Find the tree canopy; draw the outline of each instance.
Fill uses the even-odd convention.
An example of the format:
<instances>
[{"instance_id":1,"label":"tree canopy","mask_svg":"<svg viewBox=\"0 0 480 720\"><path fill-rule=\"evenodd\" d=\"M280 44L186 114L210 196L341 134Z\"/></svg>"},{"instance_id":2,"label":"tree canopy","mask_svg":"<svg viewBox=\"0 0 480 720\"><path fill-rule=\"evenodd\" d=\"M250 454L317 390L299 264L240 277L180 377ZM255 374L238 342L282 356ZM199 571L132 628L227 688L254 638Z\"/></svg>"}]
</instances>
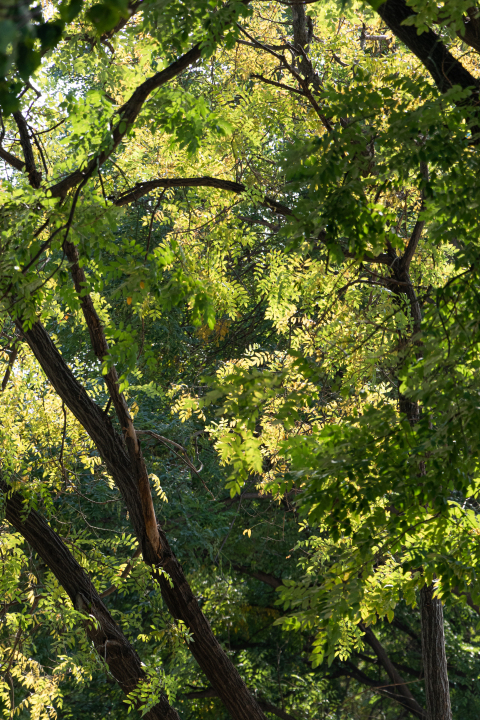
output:
<instances>
[{"instance_id":1,"label":"tree canopy","mask_svg":"<svg viewBox=\"0 0 480 720\"><path fill-rule=\"evenodd\" d=\"M480 517L479 358L480 10L468 3L392 0L383 3L289 0L119 0L30 3L13 0L0 9L0 235L1 523L0 708L7 718L147 717L151 720L379 719L474 720L480 712Z\"/></svg>"}]
</instances>

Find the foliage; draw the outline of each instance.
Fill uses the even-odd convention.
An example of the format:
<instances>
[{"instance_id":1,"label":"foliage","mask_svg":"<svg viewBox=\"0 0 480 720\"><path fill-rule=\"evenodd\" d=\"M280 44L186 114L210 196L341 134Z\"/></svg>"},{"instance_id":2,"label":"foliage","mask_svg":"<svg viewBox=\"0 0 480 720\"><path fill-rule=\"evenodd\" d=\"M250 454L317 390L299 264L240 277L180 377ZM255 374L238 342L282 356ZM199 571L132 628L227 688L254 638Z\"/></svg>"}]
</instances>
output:
<instances>
[{"instance_id":1,"label":"foliage","mask_svg":"<svg viewBox=\"0 0 480 720\"><path fill-rule=\"evenodd\" d=\"M146 676L125 699L106 663L87 638L83 618L46 564L4 520L0 532L3 610L0 634L0 706L6 718L121 717L150 710L164 693L185 719L228 717L191 655L191 629L170 615L149 567L134 555L138 544L123 500L94 443L48 381L24 335L40 319L75 376L122 435L125 429L112 414L106 381L115 367L147 461L155 512L213 629L261 705L280 717L395 718L400 712L383 670L366 646L365 626L371 626L423 706L418 591L432 581L443 602L454 718L476 718L480 709L477 614L480 603L478 500L478 200L480 175L471 89L454 86L440 94L427 70L369 7L308 4L310 36L302 51L297 48L291 6L274 2L151 2L139 4L52 3L41 14L12 4L0 27L4 144L10 157L26 142L14 110L26 116L38 183L25 159L25 173L7 159L2 175L0 281L3 384L0 424L3 477L24 498L25 512L40 510L87 573L143 664ZM464 4L416 3L407 27L441 26L443 43L478 78L478 55L464 56ZM123 119L136 91L199 44L198 58L149 94L132 122ZM85 297L90 296L110 349L101 359L93 350L84 313ZM80 292L73 282L66 243L75 245L85 277ZM72 185L62 194L56 190L69 177Z\"/></svg>"}]
</instances>

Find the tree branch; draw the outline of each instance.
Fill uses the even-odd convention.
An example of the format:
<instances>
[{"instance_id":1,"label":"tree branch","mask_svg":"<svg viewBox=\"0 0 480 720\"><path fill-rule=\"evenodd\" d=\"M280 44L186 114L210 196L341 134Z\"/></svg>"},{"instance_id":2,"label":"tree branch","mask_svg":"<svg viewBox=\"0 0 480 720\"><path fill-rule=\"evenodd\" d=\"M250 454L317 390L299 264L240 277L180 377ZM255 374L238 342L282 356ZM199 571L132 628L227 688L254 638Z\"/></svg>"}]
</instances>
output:
<instances>
[{"instance_id":1,"label":"tree branch","mask_svg":"<svg viewBox=\"0 0 480 720\"><path fill-rule=\"evenodd\" d=\"M305 96L305 91L301 90L267 78L262 75L256 74L251 74L250 77L254 79L257 79L266 84L268 84L288 91L293 92L302 96Z\"/></svg>"},{"instance_id":2,"label":"tree branch","mask_svg":"<svg viewBox=\"0 0 480 720\"><path fill-rule=\"evenodd\" d=\"M242 183L206 176L194 178L165 178L138 183L131 189L117 197L113 196L110 197L116 206L123 206L135 201L144 196L153 190L159 188L190 187L210 187L225 190L239 194L246 191L247 187ZM278 215L289 216L293 214L290 208L266 195L260 205L275 211Z\"/></svg>"},{"instance_id":3,"label":"tree branch","mask_svg":"<svg viewBox=\"0 0 480 720\"><path fill-rule=\"evenodd\" d=\"M463 25L464 23L463 31L459 30L457 34L460 39L478 52L480 52L480 10L473 6L467 9L467 17L463 17Z\"/></svg>"},{"instance_id":4,"label":"tree branch","mask_svg":"<svg viewBox=\"0 0 480 720\"><path fill-rule=\"evenodd\" d=\"M25 167L25 162L21 160L0 146L0 157L11 166L17 170L22 171Z\"/></svg>"},{"instance_id":5,"label":"tree branch","mask_svg":"<svg viewBox=\"0 0 480 720\"><path fill-rule=\"evenodd\" d=\"M417 717L422 719L426 717L425 712L413 696L403 678L393 664L387 654L384 648L374 633L371 627L366 627L363 623L359 623L359 626L365 634L363 639L372 649L376 655L380 663L386 672L395 688L396 692L402 696L402 704L406 707Z\"/></svg>"},{"instance_id":6,"label":"tree branch","mask_svg":"<svg viewBox=\"0 0 480 720\"><path fill-rule=\"evenodd\" d=\"M42 173L36 169L36 165L32 146L29 135L27 123L21 112L14 112L13 115L19 131L21 144L25 162L25 169L28 175L29 181L31 186L37 190L40 186L42 177Z\"/></svg>"},{"instance_id":7,"label":"tree branch","mask_svg":"<svg viewBox=\"0 0 480 720\"><path fill-rule=\"evenodd\" d=\"M454 587L451 592L458 597L465 597L467 605L473 609L476 613L480 615L480 609L479 605L475 604L470 593L469 592L461 591L458 587Z\"/></svg>"},{"instance_id":8,"label":"tree branch","mask_svg":"<svg viewBox=\"0 0 480 720\"><path fill-rule=\"evenodd\" d=\"M119 390L119 380L116 368L112 365L104 377L111 398L120 424L123 430L125 441L140 497L145 529L151 544L159 557L161 550L161 545L146 466L127 403L123 394ZM91 297L87 290L87 281L84 269L80 265L78 251L75 245L68 241L64 241L63 248L71 264L71 272L74 284L88 329L93 350L98 359L102 362L110 354L102 323L96 311Z\"/></svg>"},{"instance_id":9,"label":"tree branch","mask_svg":"<svg viewBox=\"0 0 480 720\"><path fill-rule=\"evenodd\" d=\"M273 576L268 574L261 571L254 571L247 567L242 565L232 564L232 568L236 571L250 576L255 578L268 585L275 589L283 584L283 581Z\"/></svg>"},{"instance_id":10,"label":"tree branch","mask_svg":"<svg viewBox=\"0 0 480 720\"><path fill-rule=\"evenodd\" d=\"M142 503L134 469L121 437L115 431L109 419L89 396L85 389L77 380L40 322L33 323L33 327L23 330L21 319L17 319L16 323L50 382L58 394L90 436L122 495L142 551L144 561L151 568L154 579L159 583L164 600L173 617L183 621L192 634L194 640L189 645L190 650L208 679L217 690L221 699L234 720L265 720L264 714L249 691L234 665L217 640L192 591L181 566L170 547L165 533L159 526L160 552L152 545L146 529Z\"/></svg>"},{"instance_id":11,"label":"tree branch","mask_svg":"<svg viewBox=\"0 0 480 720\"><path fill-rule=\"evenodd\" d=\"M350 660L345 663L346 667L338 670L328 676L328 679L332 679L345 676L351 677L362 684L375 690L380 694L389 699L393 700L401 705L405 709L410 712L413 712L406 706L405 699L402 695L396 693L390 689L391 685L386 685L371 678L353 664ZM422 715L420 720L425 720L426 715Z\"/></svg>"},{"instance_id":12,"label":"tree branch","mask_svg":"<svg viewBox=\"0 0 480 720\"><path fill-rule=\"evenodd\" d=\"M48 189L52 197L64 198L71 188L75 187L85 176L91 174L106 161L118 146L135 121L149 95L156 89L161 87L180 74L192 64L200 59L201 55L200 44L197 44L173 63L144 82L135 90L129 99L118 111L120 119L112 130L110 143L108 148L101 151L90 161L84 171L78 169Z\"/></svg>"},{"instance_id":13,"label":"tree branch","mask_svg":"<svg viewBox=\"0 0 480 720\"><path fill-rule=\"evenodd\" d=\"M1 392L4 392L7 386L11 373L14 364L18 354L18 341L12 345L10 352L10 356L6 371L1 385Z\"/></svg>"},{"instance_id":14,"label":"tree branch","mask_svg":"<svg viewBox=\"0 0 480 720\"><path fill-rule=\"evenodd\" d=\"M405 273L408 273L409 268L419 243L422 232L425 225L425 221L417 219L411 236L400 262ZM428 180L428 165L424 162L420 163L422 177L426 183ZM424 192L422 188L421 193L421 200L420 213L425 209L424 196Z\"/></svg>"},{"instance_id":15,"label":"tree branch","mask_svg":"<svg viewBox=\"0 0 480 720\"><path fill-rule=\"evenodd\" d=\"M417 14L406 4L405 0L388 0L377 9L378 14L394 34L400 40L416 55L426 68L442 94L457 84L464 89L470 88L474 91L474 95L478 99L479 81L470 74L465 68L448 50L437 34L430 29L419 35L414 25L405 25L404 21Z\"/></svg>"}]
</instances>

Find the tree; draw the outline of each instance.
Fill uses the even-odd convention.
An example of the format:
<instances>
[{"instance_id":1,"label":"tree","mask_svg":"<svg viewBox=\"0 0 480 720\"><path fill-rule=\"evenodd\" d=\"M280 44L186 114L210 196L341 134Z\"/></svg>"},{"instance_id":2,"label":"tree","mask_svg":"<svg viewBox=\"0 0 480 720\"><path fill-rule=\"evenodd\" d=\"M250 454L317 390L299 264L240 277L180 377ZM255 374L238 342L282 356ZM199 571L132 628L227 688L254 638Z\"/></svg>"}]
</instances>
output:
<instances>
[{"instance_id":1,"label":"tree","mask_svg":"<svg viewBox=\"0 0 480 720\"><path fill-rule=\"evenodd\" d=\"M69 638L81 612L87 636L134 706L154 717L176 717L163 689L178 690L177 682L149 666L143 671L138 655L93 586L102 579L103 558L122 552L120 572L136 588L154 588L147 612L158 618L159 590L176 624L144 635L151 647L168 633L173 646L185 644L211 685L191 693L219 696L232 717L263 717L263 710L286 718L289 713L251 691L216 638L156 516L165 490L150 470L159 444L180 462L173 478L200 477L191 455L206 432L215 442L220 459L233 469L226 485L233 497L220 505L234 516L209 563L217 565L246 500L282 499L294 527L299 509L307 519L307 540L297 548L309 558L288 580L232 557L231 570L282 590L283 602L302 608L281 623L303 629L315 667L325 653L338 676L350 675L421 718L425 712L370 626L384 616L392 622L399 599L414 604L420 590L427 717L449 717L446 662L433 662L444 649L439 591L447 602L456 594L479 602L471 537L475 531L475 308L476 64L457 59L463 41L475 45L476 12L464 25L460 8L415 10L391 1L365 14L358 47L346 42L355 25L332 6L301 5L230 3L218 8L202 2L134 5L130 22L91 27L92 11L83 7L33 80L23 88L38 100L5 118L2 157L16 172L4 177L2 281L7 368L3 386L15 408L25 393L36 407L50 401L55 420L39 412L33 443L30 412L4 433L3 471L6 517L56 578L47 597L60 598L59 582L70 597L53 626L58 637ZM82 465L118 489L126 517L114 521L115 542L96 539L71 520L68 498L83 495ZM366 642L389 677L389 685L364 673L349 657L361 657ZM186 443L159 432L159 422L171 421L175 411L193 430ZM63 667L94 667L84 640L75 664L66 653ZM7 650L6 676L15 660L21 634ZM138 541L145 565L126 562ZM442 24L445 43L431 30L418 34L425 24ZM411 57L396 37L424 64L413 73ZM67 544L53 526L68 522ZM241 553L253 531L250 526L235 549ZM30 623L24 609L17 619L19 630ZM451 211L451 197L463 211L461 221ZM209 520L211 530L219 533L222 521ZM223 473L211 460L221 488ZM128 621L138 630L145 619ZM19 536L9 535L13 552Z\"/></svg>"}]
</instances>

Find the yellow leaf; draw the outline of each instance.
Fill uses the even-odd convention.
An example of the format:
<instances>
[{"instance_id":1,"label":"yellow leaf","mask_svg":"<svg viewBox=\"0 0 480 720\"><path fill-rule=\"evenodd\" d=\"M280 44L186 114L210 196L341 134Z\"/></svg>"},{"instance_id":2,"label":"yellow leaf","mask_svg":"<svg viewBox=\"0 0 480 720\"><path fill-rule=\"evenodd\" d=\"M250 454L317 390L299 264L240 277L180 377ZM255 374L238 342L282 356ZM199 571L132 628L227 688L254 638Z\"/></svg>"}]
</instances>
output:
<instances>
[{"instance_id":1,"label":"yellow leaf","mask_svg":"<svg viewBox=\"0 0 480 720\"><path fill-rule=\"evenodd\" d=\"M127 304L130 305L132 301L132 297L127 297Z\"/></svg>"}]
</instances>

